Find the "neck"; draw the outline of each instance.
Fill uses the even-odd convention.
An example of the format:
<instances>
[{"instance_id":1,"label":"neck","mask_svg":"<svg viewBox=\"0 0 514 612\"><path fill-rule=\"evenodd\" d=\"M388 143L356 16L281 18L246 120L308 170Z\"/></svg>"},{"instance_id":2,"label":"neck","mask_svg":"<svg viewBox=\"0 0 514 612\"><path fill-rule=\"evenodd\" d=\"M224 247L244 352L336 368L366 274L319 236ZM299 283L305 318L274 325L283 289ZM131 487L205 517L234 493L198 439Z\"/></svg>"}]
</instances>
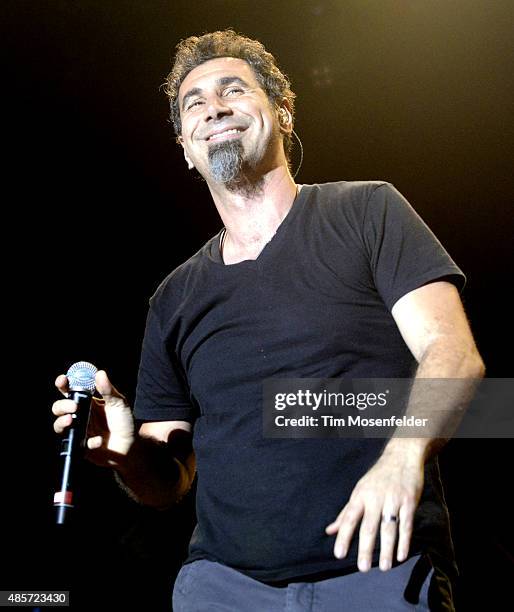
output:
<instances>
[{"instance_id":1,"label":"neck","mask_svg":"<svg viewBox=\"0 0 514 612\"><path fill-rule=\"evenodd\" d=\"M226 189L223 185L215 184L209 184L209 188L217 209L226 228L224 247L230 242L232 248L242 251L257 249L270 240L289 211L294 201L297 191L297 187L286 166L278 166L269 172L252 186L246 185L241 185L241 189Z\"/></svg>"}]
</instances>

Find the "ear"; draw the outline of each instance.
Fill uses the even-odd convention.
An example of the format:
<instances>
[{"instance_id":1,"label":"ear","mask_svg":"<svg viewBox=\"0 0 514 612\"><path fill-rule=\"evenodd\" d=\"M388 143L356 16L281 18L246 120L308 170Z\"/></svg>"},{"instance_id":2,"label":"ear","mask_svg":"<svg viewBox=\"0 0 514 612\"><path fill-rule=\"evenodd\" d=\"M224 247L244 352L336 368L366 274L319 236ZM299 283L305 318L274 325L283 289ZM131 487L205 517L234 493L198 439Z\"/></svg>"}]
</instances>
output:
<instances>
[{"instance_id":1,"label":"ear","mask_svg":"<svg viewBox=\"0 0 514 612\"><path fill-rule=\"evenodd\" d=\"M288 101L285 99L283 99L282 103L277 106L278 118L281 132L286 133L291 133L293 128L293 120L291 110Z\"/></svg>"},{"instance_id":2,"label":"ear","mask_svg":"<svg viewBox=\"0 0 514 612\"><path fill-rule=\"evenodd\" d=\"M177 142L182 146L183 150L183 154L189 170L191 170L195 167L193 163L187 154L184 145L183 138L180 136L177 137Z\"/></svg>"}]
</instances>

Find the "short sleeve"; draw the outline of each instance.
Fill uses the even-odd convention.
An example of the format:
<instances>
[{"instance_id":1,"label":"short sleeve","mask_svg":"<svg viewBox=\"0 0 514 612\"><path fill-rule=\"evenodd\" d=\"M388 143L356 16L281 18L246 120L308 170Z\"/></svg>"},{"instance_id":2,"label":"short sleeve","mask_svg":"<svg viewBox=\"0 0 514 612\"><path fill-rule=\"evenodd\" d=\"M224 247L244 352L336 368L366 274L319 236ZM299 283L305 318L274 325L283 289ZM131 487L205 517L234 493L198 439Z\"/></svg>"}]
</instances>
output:
<instances>
[{"instance_id":1,"label":"short sleeve","mask_svg":"<svg viewBox=\"0 0 514 612\"><path fill-rule=\"evenodd\" d=\"M400 192L391 183L385 183L375 189L369 199L366 212L364 233L367 247L369 253L373 277L377 289L389 310L393 307L397 300L407 293L430 282L443 279L453 283L460 292L465 285L466 277L433 233Z\"/></svg>"},{"instance_id":2,"label":"short sleeve","mask_svg":"<svg viewBox=\"0 0 514 612\"><path fill-rule=\"evenodd\" d=\"M170 355L162 336L161 326L157 315L151 305L147 317L138 375L134 413L135 418L142 421L154 421L185 420L193 423L195 416L195 412L189 394L188 387L179 364L174 355Z\"/></svg>"}]
</instances>

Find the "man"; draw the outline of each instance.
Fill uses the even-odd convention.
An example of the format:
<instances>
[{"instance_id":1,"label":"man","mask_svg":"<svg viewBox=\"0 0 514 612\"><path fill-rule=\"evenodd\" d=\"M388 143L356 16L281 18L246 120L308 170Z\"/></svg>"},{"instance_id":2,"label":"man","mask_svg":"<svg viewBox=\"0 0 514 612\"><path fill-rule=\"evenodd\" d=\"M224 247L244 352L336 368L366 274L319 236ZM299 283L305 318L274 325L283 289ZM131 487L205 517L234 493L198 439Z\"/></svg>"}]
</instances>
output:
<instances>
[{"instance_id":1,"label":"man","mask_svg":"<svg viewBox=\"0 0 514 612\"><path fill-rule=\"evenodd\" d=\"M398 378L411 376L416 366L416 378L478 378L484 372L457 291L464 276L399 192L386 181L366 181L296 186L288 165L295 99L289 83L261 44L227 30L181 41L167 84L173 122L187 163L204 177L225 228L167 277L151 299L139 371L135 416L142 421L137 436L130 408L102 371L97 374L97 387L105 402L97 401L88 441L90 460L114 469L129 494L142 503L166 509L188 491L197 470L197 524L187 559L175 582L173 603L175 612L218 609L238 611L315 610L364 610L453 609L449 581L455 562L436 456L441 440L434 438L275 440L262 435L262 380L269 378ZM57 433L69 426L74 405L68 399L54 403ZM416 414L431 411L419 397L407 409ZM451 413L459 402L449 397L443 409ZM55 383L66 394L67 378L61 375ZM193 455L183 443L192 436Z\"/></svg>"}]
</instances>

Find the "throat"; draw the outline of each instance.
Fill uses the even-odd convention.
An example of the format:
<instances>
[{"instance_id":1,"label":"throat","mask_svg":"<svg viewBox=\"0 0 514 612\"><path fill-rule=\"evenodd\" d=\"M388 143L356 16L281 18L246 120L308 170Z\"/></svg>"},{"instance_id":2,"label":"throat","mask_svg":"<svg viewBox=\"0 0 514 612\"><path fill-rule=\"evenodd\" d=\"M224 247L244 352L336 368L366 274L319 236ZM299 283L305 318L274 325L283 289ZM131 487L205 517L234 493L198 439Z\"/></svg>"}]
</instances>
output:
<instances>
[{"instance_id":1,"label":"throat","mask_svg":"<svg viewBox=\"0 0 514 612\"><path fill-rule=\"evenodd\" d=\"M256 260L269 242L271 241L275 234L268 238L267 239L259 238L247 245L242 246L233 244L224 229L221 236L219 250L221 258L226 265L237 263L247 260Z\"/></svg>"}]
</instances>

